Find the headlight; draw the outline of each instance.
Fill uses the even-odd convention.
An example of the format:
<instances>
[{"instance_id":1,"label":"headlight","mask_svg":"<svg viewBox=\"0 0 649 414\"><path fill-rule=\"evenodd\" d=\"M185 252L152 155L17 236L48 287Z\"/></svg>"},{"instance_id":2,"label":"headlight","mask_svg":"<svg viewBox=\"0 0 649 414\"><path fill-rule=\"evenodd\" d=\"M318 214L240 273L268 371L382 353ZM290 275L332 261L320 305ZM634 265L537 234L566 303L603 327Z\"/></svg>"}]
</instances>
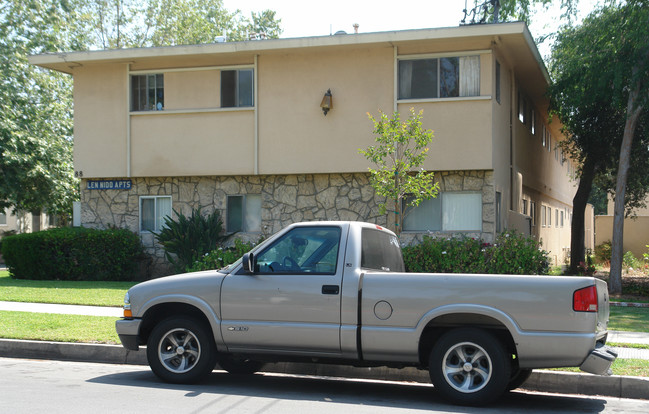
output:
<instances>
[{"instance_id":1,"label":"headlight","mask_svg":"<svg viewBox=\"0 0 649 414\"><path fill-rule=\"evenodd\" d=\"M124 317L126 318L130 318L134 315L132 315L129 292L127 292L124 298L124 303L123 307L124 311Z\"/></svg>"}]
</instances>

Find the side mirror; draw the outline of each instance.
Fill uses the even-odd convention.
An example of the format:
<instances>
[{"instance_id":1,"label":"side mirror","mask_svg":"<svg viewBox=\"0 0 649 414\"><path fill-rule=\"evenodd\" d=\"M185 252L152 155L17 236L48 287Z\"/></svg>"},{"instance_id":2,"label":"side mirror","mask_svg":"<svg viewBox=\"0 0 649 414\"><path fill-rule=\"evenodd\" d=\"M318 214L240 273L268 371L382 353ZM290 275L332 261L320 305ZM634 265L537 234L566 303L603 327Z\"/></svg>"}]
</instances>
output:
<instances>
[{"instance_id":1,"label":"side mirror","mask_svg":"<svg viewBox=\"0 0 649 414\"><path fill-rule=\"evenodd\" d=\"M248 273L253 273L254 271L254 254L252 253L245 253L242 258L242 265L244 270Z\"/></svg>"}]
</instances>

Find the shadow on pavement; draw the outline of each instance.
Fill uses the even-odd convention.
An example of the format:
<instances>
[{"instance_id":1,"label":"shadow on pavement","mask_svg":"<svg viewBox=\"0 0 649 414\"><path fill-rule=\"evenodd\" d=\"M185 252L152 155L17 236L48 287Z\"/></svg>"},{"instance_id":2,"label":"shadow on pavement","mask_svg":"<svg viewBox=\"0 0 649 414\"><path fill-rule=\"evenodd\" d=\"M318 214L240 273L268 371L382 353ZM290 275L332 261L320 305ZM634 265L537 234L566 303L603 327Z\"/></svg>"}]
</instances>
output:
<instances>
[{"instance_id":1,"label":"shadow on pavement","mask_svg":"<svg viewBox=\"0 0 649 414\"><path fill-rule=\"evenodd\" d=\"M444 412L475 412L516 413L532 409L536 412L561 413L587 412L592 413L604 411L606 406L606 400L595 397L578 397L550 394L536 394L519 391L509 393L496 403L486 408L459 407L447 404L437 395L431 384L391 382L354 379L314 377L264 373L246 376L234 375L215 370L203 383L192 385L169 384L161 381L151 371L143 370L100 376L88 381L94 383L186 391L185 397L190 398L205 394L265 398L276 400L287 400L359 404L369 406L429 410L433 409Z\"/></svg>"}]
</instances>

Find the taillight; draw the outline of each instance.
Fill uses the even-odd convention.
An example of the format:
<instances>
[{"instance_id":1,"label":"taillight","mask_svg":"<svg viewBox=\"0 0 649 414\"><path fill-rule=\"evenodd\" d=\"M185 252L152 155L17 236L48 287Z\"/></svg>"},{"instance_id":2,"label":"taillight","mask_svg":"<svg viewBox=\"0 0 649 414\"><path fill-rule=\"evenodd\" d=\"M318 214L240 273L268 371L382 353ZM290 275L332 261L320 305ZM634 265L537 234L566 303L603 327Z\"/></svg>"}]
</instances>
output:
<instances>
[{"instance_id":1,"label":"taillight","mask_svg":"<svg viewBox=\"0 0 649 414\"><path fill-rule=\"evenodd\" d=\"M579 312L598 312L598 307L597 290L595 285L575 291L573 295L573 310Z\"/></svg>"}]
</instances>

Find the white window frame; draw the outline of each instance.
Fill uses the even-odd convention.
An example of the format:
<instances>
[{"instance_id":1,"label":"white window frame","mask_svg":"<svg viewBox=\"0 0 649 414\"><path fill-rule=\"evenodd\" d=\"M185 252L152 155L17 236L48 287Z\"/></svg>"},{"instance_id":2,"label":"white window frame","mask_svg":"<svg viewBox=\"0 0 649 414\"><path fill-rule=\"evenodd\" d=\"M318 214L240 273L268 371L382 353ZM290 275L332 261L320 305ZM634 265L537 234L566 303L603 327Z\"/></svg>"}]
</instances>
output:
<instances>
[{"instance_id":1,"label":"white window frame","mask_svg":"<svg viewBox=\"0 0 649 414\"><path fill-rule=\"evenodd\" d=\"M227 69L225 68L220 71L220 94L221 92L220 101L220 108L254 108L255 104L255 70L252 66L248 68L239 68ZM223 72L235 72L233 90L234 88L234 105L224 106L223 101L223 95L224 91L223 84ZM252 75L250 96L251 104L249 105L242 105L240 101L240 75L242 71L250 71Z\"/></svg>"},{"instance_id":2,"label":"white window frame","mask_svg":"<svg viewBox=\"0 0 649 414\"><path fill-rule=\"evenodd\" d=\"M226 230L229 232L238 231L248 233L261 233L261 214L263 199L261 194L236 194L234 195L228 195L226 199ZM230 228L230 219L229 200L232 198L242 198L241 225L241 230L235 230ZM259 229L250 229L250 223L245 219L248 215L248 211L249 207L248 198L253 196L259 197L260 207L259 225Z\"/></svg>"},{"instance_id":3,"label":"white window frame","mask_svg":"<svg viewBox=\"0 0 649 414\"><path fill-rule=\"evenodd\" d=\"M164 108L164 73L159 72L157 73L132 73L129 78L129 100L130 112L145 112L163 110ZM146 79L145 102L144 108L143 109L142 104L140 101L140 107L136 108L133 107L134 100L133 79L137 77ZM154 101L149 103L149 86L148 82L151 77L155 77L154 96ZM162 84L160 88L162 91L162 96L160 101L158 101L158 76L160 76ZM141 86L138 90L142 90Z\"/></svg>"},{"instance_id":4,"label":"white window frame","mask_svg":"<svg viewBox=\"0 0 649 414\"><path fill-rule=\"evenodd\" d=\"M170 199L170 209L169 214L164 216L171 216L173 212L173 201L172 196L161 195L163 196L139 196L139 214L138 218L139 232L142 233L152 233L152 231L147 229L142 229L142 206L143 200L151 199L155 200L154 207L154 218L155 228L153 232L159 232L162 226L161 224L159 228L157 224L162 222L158 216L157 208L158 200L161 199Z\"/></svg>"},{"instance_id":5,"label":"white window frame","mask_svg":"<svg viewBox=\"0 0 649 414\"><path fill-rule=\"evenodd\" d=\"M0 209L0 226L8 226L8 222L7 221L8 215L6 211L6 209L2 209L1 211Z\"/></svg>"},{"instance_id":6,"label":"white window frame","mask_svg":"<svg viewBox=\"0 0 649 414\"><path fill-rule=\"evenodd\" d=\"M454 191L448 192L440 192L437 197L440 204L439 216L440 224L440 229L427 230L423 229L417 229L409 230L405 229L405 221L404 224L404 232L419 233L429 231L451 233L461 233L482 232L483 223L482 222L482 193L474 191L462 191L460 192ZM450 222L445 218L448 211L447 207L449 202L448 199L454 195L469 195L480 198L479 207L479 214L476 215L476 220L479 221L479 228L469 229L456 229L450 228ZM404 209L405 215L409 214Z\"/></svg>"},{"instance_id":7,"label":"white window frame","mask_svg":"<svg viewBox=\"0 0 649 414\"><path fill-rule=\"evenodd\" d=\"M402 55L396 57L394 80L395 84L394 88L396 94L397 102L429 102L433 101L462 100L491 99L490 95L486 97L480 95L481 74L481 62L482 60L480 55L492 52L489 50L479 50L477 51L472 51L449 53L423 54L417 55ZM462 58L465 57L478 57L478 78L477 95L457 96L451 97L440 97L440 70L439 59L446 58ZM405 61L430 60L431 59L438 59L437 70L437 97L407 98L398 98L401 94L400 89L400 77L399 62ZM461 83L462 80L457 81Z\"/></svg>"}]
</instances>

